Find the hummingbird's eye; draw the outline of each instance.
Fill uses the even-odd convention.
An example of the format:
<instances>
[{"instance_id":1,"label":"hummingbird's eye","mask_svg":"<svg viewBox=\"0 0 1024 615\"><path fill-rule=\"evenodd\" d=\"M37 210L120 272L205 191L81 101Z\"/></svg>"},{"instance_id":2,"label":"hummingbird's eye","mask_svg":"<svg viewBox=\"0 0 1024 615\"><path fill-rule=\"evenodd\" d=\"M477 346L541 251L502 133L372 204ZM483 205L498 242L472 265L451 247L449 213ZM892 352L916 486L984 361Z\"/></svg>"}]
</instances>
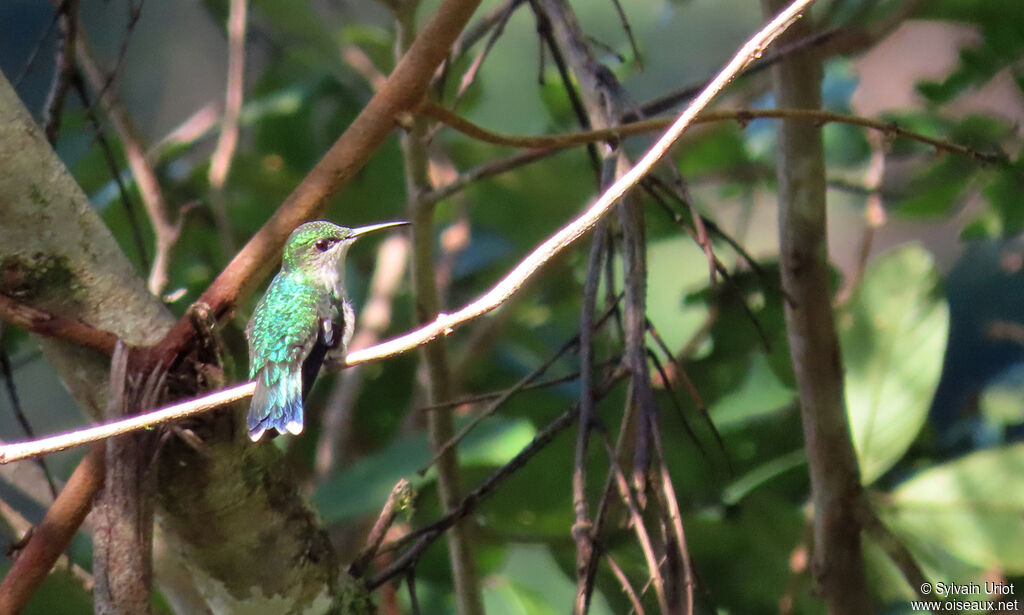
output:
<instances>
[{"instance_id":1,"label":"hummingbird's eye","mask_svg":"<svg viewBox=\"0 0 1024 615\"><path fill-rule=\"evenodd\" d=\"M329 239L319 239L314 244L317 250L321 252L326 252L336 241Z\"/></svg>"}]
</instances>

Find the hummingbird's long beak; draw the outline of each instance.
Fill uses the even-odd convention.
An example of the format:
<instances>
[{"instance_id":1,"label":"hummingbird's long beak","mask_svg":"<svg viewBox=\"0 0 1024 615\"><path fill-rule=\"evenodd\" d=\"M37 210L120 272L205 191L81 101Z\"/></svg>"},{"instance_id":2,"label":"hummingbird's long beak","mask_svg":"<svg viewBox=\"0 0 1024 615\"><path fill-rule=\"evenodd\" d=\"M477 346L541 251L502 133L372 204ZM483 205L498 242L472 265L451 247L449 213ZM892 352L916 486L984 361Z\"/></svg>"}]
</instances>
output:
<instances>
[{"instance_id":1,"label":"hummingbird's long beak","mask_svg":"<svg viewBox=\"0 0 1024 615\"><path fill-rule=\"evenodd\" d=\"M351 237L354 238L376 231L394 227L410 225L411 223L407 221L395 221L393 222L388 222L364 226L353 229Z\"/></svg>"}]
</instances>

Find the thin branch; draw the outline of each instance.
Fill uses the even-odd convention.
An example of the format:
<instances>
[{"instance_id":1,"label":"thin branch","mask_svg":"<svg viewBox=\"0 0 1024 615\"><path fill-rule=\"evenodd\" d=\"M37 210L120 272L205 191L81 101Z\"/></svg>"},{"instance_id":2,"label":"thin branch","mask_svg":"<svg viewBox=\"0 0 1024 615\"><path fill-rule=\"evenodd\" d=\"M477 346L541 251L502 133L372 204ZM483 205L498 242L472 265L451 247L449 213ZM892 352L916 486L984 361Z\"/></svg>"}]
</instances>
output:
<instances>
[{"instance_id":1,"label":"thin branch","mask_svg":"<svg viewBox=\"0 0 1024 615\"><path fill-rule=\"evenodd\" d=\"M16 540L8 549L8 553L12 558L16 558L22 546L29 542L34 531L34 525L7 502L0 499L0 520L6 527L7 532ZM74 562L66 554L59 556L55 563L56 568L67 570L72 577L81 584L82 588L85 592L91 592L94 585L93 575Z\"/></svg>"},{"instance_id":2,"label":"thin branch","mask_svg":"<svg viewBox=\"0 0 1024 615\"><path fill-rule=\"evenodd\" d=\"M232 236L232 230L226 207L226 200L223 191L236 148L239 134L239 121L243 99L245 64L246 17L248 0L230 0L229 14L227 27L228 39L228 68L224 110L219 138L211 158L208 177L211 189L211 203L225 258L231 256L235 250Z\"/></svg>"},{"instance_id":3,"label":"thin branch","mask_svg":"<svg viewBox=\"0 0 1024 615\"><path fill-rule=\"evenodd\" d=\"M931 596L923 594L921 589L927 585L927 579L922 569L908 548L879 518L866 498L862 498L860 514L861 523L865 531L885 552L897 567L907 583L915 592L920 600L930 600Z\"/></svg>"},{"instance_id":4,"label":"thin branch","mask_svg":"<svg viewBox=\"0 0 1024 615\"><path fill-rule=\"evenodd\" d=\"M459 86L452 102L453 109L457 106L463 96L475 79L481 67L498 40L504 32L505 27L515 10L522 4L524 0L508 0L507 4L499 14L499 18L494 22L490 35L484 47L478 54L461 78Z\"/></svg>"},{"instance_id":5,"label":"thin branch","mask_svg":"<svg viewBox=\"0 0 1024 615\"><path fill-rule=\"evenodd\" d=\"M57 6L57 17L60 27L61 36L58 43L58 50L55 65L54 79L47 100L44 113L44 131L51 145L55 144L60 130L63 113L63 109L67 94L75 68L75 41L77 36L78 20L78 0L64 0Z\"/></svg>"},{"instance_id":6,"label":"thin branch","mask_svg":"<svg viewBox=\"0 0 1024 615\"><path fill-rule=\"evenodd\" d=\"M886 156L882 138L869 138L872 150L870 162L864 174L863 186L866 191L866 199L864 213L864 227L862 231L856 264L852 274L846 277L834 300L834 306L841 307L848 303L864 276L874 240L875 232L886 223L886 216L881 188L884 175Z\"/></svg>"},{"instance_id":7,"label":"thin branch","mask_svg":"<svg viewBox=\"0 0 1024 615\"><path fill-rule=\"evenodd\" d=\"M483 500L493 493L500 483L526 465L529 460L542 450L562 431L570 426L579 414L579 404L574 404L571 408L555 419L534 436L533 440L503 466L470 492L466 494L458 504L443 517L428 525L406 535L389 545L385 545L384 549L390 551L412 543L412 546L384 570L367 582L368 589L372 590L402 573L413 566L423 552L442 534L460 520L472 513ZM623 375L620 373L612 377L601 390L601 394L607 394Z\"/></svg>"},{"instance_id":8,"label":"thin branch","mask_svg":"<svg viewBox=\"0 0 1024 615\"><path fill-rule=\"evenodd\" d=\"M80 72L76 70L71 77L73 86L83 107L87 119L91 127L113 181L117 187L119 196L129 225L140 263L143 269L149 269L149 262L134 202L127 189L112 147L104 134L101 123L91 102Z\"/></svg>"},{"instance_id":9,"label":"thin branch","mask_svg":"<svg viewBox=\"0 0 1024 615\"><path fill-rule=\"evenodd\" d=\"M694 613L694 589L695 583L692 563L689 552L684 531L681 512L667 463L659 429L653 427L652 431L654 447L657 454L659 487L656 493L661 496L659 500L662 514L668 516L665 520L667 526L671 531L672 540L666 540L670 547L674 546L683 566L683 576L682 581L686 598L685 613L690 614ZM656 422L656 417L650 416L652 423Z\"/></svg>"},{"instance_id":10,"label":"thin branch","mask_svg":"<svg viewBox=\"0 0 1024 615\"><path fill-rule=\"evenodd\" d=\"M605 553L603 558L608 564L614 575L619 582L623 591L630 600L631 607L637 615L645 615L645 611L642 606L640 599L625 573L613 557L609 554Z\"/></svg>"},{"instance_id":11,"label":"thin branch","mask_svg":"<svg viewBox=\"0 0 1024 615\"><path fill-rule=\"evenodd\" d=\"M0 613L19 613L26 605L48 574L54 562L67 548L74 534L81 525L91 507L92 496L103 482L104 468L103 458L105 447L103 443L96 445L76 469L40 524L35 529L31 538L0 584Z\"/></svg>"},{"instance_id":12,"label":"thin branch","mask_svg":"<svg viewBox=\"0 0 1024 615\"><path fill-rule=\"evenodd\" d=\"M634 55L634 59L640 71L643 71L643 61L642 56L630 25L628 17L623 8L620 0L611 0L627 38Z\"/></svg>"},{"instance_id":13,"label":"thin branch","mask_svg":"<svg viewBox=\"0 0 1024 615\"><path fill-rule=\"evenodd\" d=\"M17 88L27 76L34 66L44 45L57 24L62 13L63 5L63 0L55 5L53 14L42 32L38 35L24 64L18 73L10 82L13 87Z\"/></svg>"},{"instance_id":14,"label":"thin branch","mask_svg":"<svg viewBox=\"0 0 1024 615\"><path fill-rule=\"evenodd\" d=\"M38 335L62 339L108 355L112 354L117 338L114 334L93 327L81 321L63 318L21 303L0 293L0 319Z\"/></svg>"},{"instance_id":15,"label":"thin branch","mask_svg":"<svg viewBox=\"0 0 1024 615\"><path fill-rule=\"evenodd\" d=\"M394 485L379 515L366 539L363 549L348 567L348 573L355 578L361 578L379 549L387 533L397 516L411 505L414 492L409 482L403 478Z\"/></svg>"},{"instance_id":16,"label":"thin branch","mask_svg":"<svg viewBox=\"0 0 1024 615\"><path fill-rule=\"evenodd\" d=\"M113 87L114 75L105 75L93 59L84 37L79 37L77 43L77 59L86 79L97 95L101 106L107 114L123 145L126 158L137 185L156 238L156 249L148 281L148 288L152 294L159 296L167 284L172 250L180 237L181 219L172 219L156 174L147 156L143 137ZM133 13L141 9L141 3L138 8L129 8ZM125 46L129 37L126 33Z\"/></svg>"},{"instance_id":17,"label":"thin branch","mask_svg":"<svg viewBox=\"0 0 1024 615\"><path fill-rule=\"evenodd\" d=\"M715 110L702 113L690 122L696 124L732 121L745 125L756 119L794 119L809 122L819 126L830 123L839 123L857 126L877 131L889 138L902 137L928 145L941 152L958 154L983 163L1000 164L1007 160L1004 152L986 152L947 140L928 136L902 127L897 123L819 109L784 108L757 109ZM426 101L418 108L419 113L438 121L467 136L486 143L508 147L538 149L549 151L603 141L614 140L664 129L676 120L672 118L654 118L636 121L602 129L538 136L509 135L484 128L433 102Z\"/></svg>"},{"instance_id":18,"label":"thin branch","mask_svg":"<svg viewBox=\"0 0 1024 615\"><path fill-rule=\"evenodd\" d=\"M580 390L580 419L577 430L572 481L574 520L571 533L576 544L576 564L577 588L573 609L574 614L586 613L590 602L596 565L593 524L590 520L586 492L586 460L591 430L595 421L593 335L593 323L604 253L604 235L607 231L607 222L603 221L596 227L589 255L581 309L580 354L581 385Z\"/></svg>"},{"instance_id":19,"label":"thin branch","mask_svg":"<svg viewBox=\"0 0 1024 615\"><path fill-rule=\"evenodd\" d=\"M0 324L0 377L3 381L8 397L12 412L28 439L35 439L34 431L23 410L14 380L10 361L6 346L3 339L3 328ZM57 498L58 490L54 479L44 459L40 457L35 460L44 476L53 499Z\"/></svg>"},{"instance_id":20,"label":"thin branch","mask_svg":"<svg viewBox=\"0 0 1024 615\"><path fill-rule=\"evenodd\" d=\"M649 570L661 612L665 615L671 612L668 607L667 597L665 593L665 585L650 537L648 533L634 493L618 461L616 452L605 435L603 439L614 479L614 483L618 490L620 498L627 508L632 528L636 535Z\"/></svg>"}]
</instances>

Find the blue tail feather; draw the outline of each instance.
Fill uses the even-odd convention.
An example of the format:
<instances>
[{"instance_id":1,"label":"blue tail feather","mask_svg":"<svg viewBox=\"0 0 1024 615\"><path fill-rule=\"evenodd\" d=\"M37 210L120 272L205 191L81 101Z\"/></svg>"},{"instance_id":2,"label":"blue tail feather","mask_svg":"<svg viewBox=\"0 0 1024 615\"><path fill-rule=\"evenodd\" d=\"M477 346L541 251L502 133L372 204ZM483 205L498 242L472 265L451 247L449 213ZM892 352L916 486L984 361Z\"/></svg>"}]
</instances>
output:
<instances>
[{"instance_id":1,"label":"blue tail feather","mask_svg":"<svg viewBox=\"0 0 1024 615\"><path fill-rule=\"evenodd\" d=\"M257 383L250 407L247 421L250 440L259 441L267 430L273 429L280 433L288 432L297 435L303 430L303 410L302 371L299 365L293 370L278 364L268 363L257 378Z\"/></svg>"}]
</instances>

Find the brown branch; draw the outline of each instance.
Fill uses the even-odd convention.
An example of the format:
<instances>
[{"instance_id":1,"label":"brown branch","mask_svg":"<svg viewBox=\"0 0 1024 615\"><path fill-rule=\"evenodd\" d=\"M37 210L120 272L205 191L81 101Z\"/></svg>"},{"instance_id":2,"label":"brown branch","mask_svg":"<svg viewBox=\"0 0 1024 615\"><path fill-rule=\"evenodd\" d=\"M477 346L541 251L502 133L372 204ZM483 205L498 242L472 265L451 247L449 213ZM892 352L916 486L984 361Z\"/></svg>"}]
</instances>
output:
<instances>
[{"instance_id":1,"label":"brown branch","mask_svg":"<svg viewBox=\"0 0 1024 615\"><path fill-rule=\"evenodd\" d=\"M14 380L13 372L7 348L4 342L4 328L0 322L0 377L6 390L11 410L25 435L28 439L35 439L35 434L30 422L24 412ZM59 493L56 483L44 458L37 458L36 462L47 483L52 499L56 499Z\"/></svg>"},{"instance_id":2,"label":"brown branch","mask_svg":"<svg viewBox=\"0 0 1024 615\"><path fill-rule=\"evenodd\" d=\"M0 613L17 613L21 611L46 577L55 561L67 548L74 534L81 525L92 505L92 498L103 482L105 445L101 443L96 445L78 466L54 503L47 512L43 520L35 529L32 536L0 584Z\"/></svg>"},{"instance_id":3,"label":"brown branch","mask_svg":"<svg viewBox=\"0 0 1024 615\"><path fill-rule=\"evenodd\" d=\"M393 544L385 545L385 550L394 550L412 542L412 546L384 570L367 582L367 587L372 590L409 569L414 567L421 554L443 533L459 521L474 512L481 502L494 492L498 485L521 468L575 420L578 414L578 405L574 405L536 434L532 441L503 466L474 489L465 495L461 501L442 518L401 538Z\"/></svg>"},{"instance_id":4,"label":"brown branch","mask_svg":"<svg viewBox=\"0 0 1024 615\"><path fill-rule=\"evenodd\" d=\"M871 612L861 545L861 524L857 514L863 493L844 400L842 359L833 315L827 242L824 148L820 127L806 122L784 121L778 127L778 148L780 265L787 333L798 390L814 508L814 575L831 614L854 614ZM772 69L777 104L791 108L820 109L823 72L820 58L803 51L786 57ZM800 22L789 36L806 36L812 25ZM781 0L762 0L765 14L779 8Z\"/></svg>"},{"instance_id":5,"label":"brown branch","mask_svg":"<svg viewBox=\"0 0 1024 615\"><path fill-rule=\"evenodd\" d=\"M862 525L865 531L885 552L899 570L907 583L914 591L920 600L929 600L934 597L922 593L921 588L927 585L925 574L906 545L881 521L871 506L867 498L862 498L861 502L860 517Z\"/></svg>"},{"instance_id":6,"label":"brown branch","mask_svg":"<svg viewBox=\"0 0 1024 615\"><path fill-rule=\"evenodd\" d=\"M66 319L21 303L0 293L0 319L6 322L42 336L58 338L110 355L117 341L117 337L112 333L94 328L78 320Z\"/></svg>"},{"instance_id":7,"label":"brown branch","mask_svg":"<svg viewBox=\"0 0 1024 615\"><path fill-rule=\"evenodd\" d=\"M334 195L362 168L373 153L391 134L399 117L415 109L422 99L436 69L447 55L451 45L481 0L444 0L384 84L316 165L263 226L237 254L198 300L210 307L215 318L222 318L230 312L239 298L246 295L261 282L274 266L287 237L296 226L320 215ZM155 359L167 363L178 355L192 340L193 328L186 317L178 321L156 350Z\"/></svg>"},{"instance_id":8,"label":"brown branch","mask_svg":"<svg viewBox=\"0 0 1024 615\"><path fill-rule=\"evenodd\" d=\"M215 220L221 240L223 253L227 258L235 252L231 226L226 207L226 199L223 191L236 148L239 134L239 122L243 98L245 63L246 18L248 0L231 0L227 27L228 39L228 68L224 110L219 137L211 158L208 176L211 189L210 198Z\"/></svg>"},{"instance_id":9,"label":"brown branch","mask_svg":"<svg viewBox=\"0 0 1024 615\"><path fill-rule=\"evenodd\" d=\"M572 483L574 519L571 533L576 544L576 564L577 588L573 608L573 614L586 613L589 607L598 560L595 556L595 534L586 497L586 460L591 431L595 422L593 324L605 245L604 236L607 231L607 221L599 223L595 231L588 260L586 278L583 290L583 303L581 309L581 329L579 338L581 379L580 386L580 419L578 424L574 458Z\"/></svg>"},{"instance_id":10,"label":"brown branch","mask_svg":"<svg viewBox=\"0 0 1024 615\"><path fill-rule=\"evenodd\" d=\"M625 573L613 557L609 554L605 554L604 559L608 564L614 575L622 587L623 591L629 599L631 604L631 608L639 615L645 615L645 611L642 606L640 599Z\"/></svg>"},{"instance_id":11,"label":"brown branch","mask_svg":"<svg viewBox=\"0 0 1024 615\"><path fill-rule=\"evenodd\" d=\"M57 7L56 16L58 20L61 34L58 44L58 50L53 81L47 100L44 114L45 134L51 145L55 144L61 128L64 105L75 68L75 44L78 26L78 0L62 0Z\"/></svg>"},{"instance_id":12,"label":"brown branch","mask_svg":"<svg viewBox=\"0 0 1024 615\"><path fill-rule=\"evenodd\" d=\"M152 294L159 296L167 284L169 267L173 249L178 240L181 229L181 221L172 219L156 174L147 156L143 137L123 103L119 100L116 90L113 86L114 75L105 75L92 57L85 38L81 36L77 39L77 60L88 82L97 95L101 106L107 114L123 145L126 158L142 197L143 204L149 217L156 239L156 249L147 285Z\"/></svg>"},{"instance_id":13,"label":"brown branch","mask_svg":"<svg viewBox=\"0 0 1024 615\"><path fill-rule=\"evenodd\" d=\"M17 557L20 552L20 545L26 545L34 532L34 525L6 501L0 500L0 520L8 534L15 539L10 549L15 549L10 557ZM92 591L94 584L93 575L71 560L67 555L63 553L55 562L56 567L68 571L71 577L81 584L83 590L88 593Z\"/></svg>"},{"instance_id":14,"label":"brown branch","mask_svg":"<svg viewBox=\"0 0 1024 615\"><path fill-rule=\"evenodd\" d=\"M660 567L654 552L652 542L648 533L634 492L618 462L616 449L612 447L606 436L603 440L607 452L615 486L619 493L620 498L626 507L630 518L630 523L640 545L644 558L649 570L661 612L665 615L671 613L668 606L668 599L665 593L665 581L660 571Z\"/></svg>"},{"instance_id":15,"label":"brown branch","mask_svg":"<svg viewBox=\"0 0 1024 615\"><path fill-rule=\"evenodd\" d=\"M381 545L396 517L410 506L415 495L414 491L409 482L403 478L396 483L389 494L385 504L366 539L365 546L348 568L348 573L355 578L361 578L372 560L379 550Z\"/></svg>"},{"instance_id":16,"label":"brown branch","mask_svg":"<svg viewBox=\"0 0 1024 615\"><path fill-rule=\"evenodd\" d=\"M483 49L479 52L465 72L462 77L452 103L452 108L456 107L464 94L475 80L480 69L496 43L503 33L508 22L515 10L522 4L524 0L507 0L505 6L501 7L498 18L491 27L491 33L487 40Z\"/></svg>"},{"instance_id":17,"label":"brown branch","mask_svg":"<svg viewBox=\"0 0 1024 615\"><path fill-rule=\"evenodd\" d=\"M820 126L829 123L839 123L857 126L877 131L889 138L901 137L920 142L943 152L961 155L977 161L992 164L1000 164L1006 161L1005 153L983 152L974 147L958 144L949 140L932 137L902 127L896 123L819 109L786 108L758 109L714 110L701 113L692 123L702 124L726 121L734 121L744 125L756 119L796 119ZM467 136L489 144L510 147L553 151L590 143L614 140L664 129L673 122L674 118L654 118L636 121L602 129L537 136L509 135L484 128L433 102L424 101L417 112L438 121Z\"/></svg>"}]
</instances>

